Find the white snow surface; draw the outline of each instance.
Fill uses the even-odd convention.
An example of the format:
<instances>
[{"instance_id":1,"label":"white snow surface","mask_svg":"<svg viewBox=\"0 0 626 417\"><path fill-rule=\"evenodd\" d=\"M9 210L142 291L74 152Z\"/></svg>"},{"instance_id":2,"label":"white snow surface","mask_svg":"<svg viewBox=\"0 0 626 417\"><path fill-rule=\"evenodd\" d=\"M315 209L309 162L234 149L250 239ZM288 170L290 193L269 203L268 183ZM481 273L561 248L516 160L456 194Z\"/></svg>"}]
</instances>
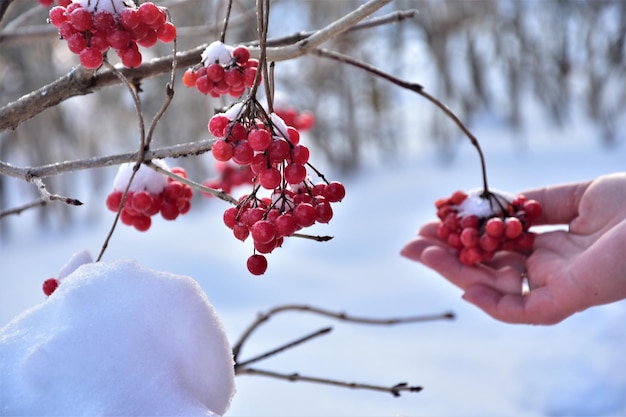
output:
<instances>
[{"instance_id":1,"label":"white snow surface","mask_svg":"<svg viewBox=\"0 0 626 417\"><path fill-rule=\"evenodd\" d=\"M168 182L167 177L142 164L138 170L128 191L135 192L145 190L152 194L158 194L166 187ZM132 174L135 163L125 163L120 166L113 182L113 188L117 191L124 191ZM153 163L166 170L170 169L164 161L160 160L152 160Z\"/></svg>"},{"instance_id":2,"label":"white snow surface","mask_svg":"<svg viewBox=\"0 0 626 417\"><path fill-rule=\"evenodd\" d=\"M201 55L202 61L206 67L213 63L217 62L222 65L226 65L231 61L232 57L232 52L234 48L219 41L214 41L205 48Z\"/></svg>"},{"instance_id":3,"label":"white snow surface","mask_svg":"<svg viewBox=\"0 0 626 417\"><path fill-rule=\"evenodd\" d=\"M490 203L490 199L480 198L483 191L483 188L475 188L467 192L467 197L458 207L458 212L460 217L471 215L474 215L480 218L485 218L490 217L499 211L499 206L494 203ZM491 193L505 206L509 202L513 201L515 197L510 193L498 190L490 189Z\"/></svg>"},{"instance_id":4,"label":"white snow surface","mask_svg":"<svg viewBox=\"0 0 626 417\"><path fill-rule=\"evenodd\" d=\"M55 292L46 300L18 316L0 330L0 415L166 415L211 416L222 415L228 408L234 392L233 357L221 321L199 285L192 278L160 272L143 267L134 261L90 262L89 254L82 252L73 257L58 275L69 272Z\"/></svg>"}]
</instances>

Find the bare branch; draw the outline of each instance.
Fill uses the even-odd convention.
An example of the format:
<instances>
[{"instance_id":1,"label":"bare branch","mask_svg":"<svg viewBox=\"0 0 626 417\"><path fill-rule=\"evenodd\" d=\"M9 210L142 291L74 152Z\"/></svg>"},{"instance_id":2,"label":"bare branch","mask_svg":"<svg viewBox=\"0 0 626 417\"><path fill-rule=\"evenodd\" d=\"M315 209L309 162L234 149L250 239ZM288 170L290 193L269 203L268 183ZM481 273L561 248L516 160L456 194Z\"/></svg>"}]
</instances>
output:
<instances>
[{"instance_id":1,"label":"bare branch","mask_svg":"<svg viewBox=\"0 0 626 417\"><path fill-rule=\"evenodd\" d=\"M14 129L22 123L46 109L75 96L86 95L105 87L120 84L120 80L111 69L102 69L95 71L77 66L66 75L51 83L23 96L17 100L8 104L0 109L0 132ZM391 1L392 0L372 0L342 18L317 31L293 45L280 47L267 48L267 61L281 61L295 58L310 52L326 41L346 31ZM171 55L153 59L134 69L124 68L120 66L116 68L129 80L139 80L169 72L172 67L172 61L175 57L181 67L192 66L201 61L201 54L207 45L202 45L192 49ZM251 50L251 56L260 57L260 48L254 46Z\"/></svg>"},{"instance_id":2,"label":"bare branch","mask_svg":"<svg viewBox=\"0 0 626 417\"><path fill-rule=\"evenodd\" d=\"M233 349L235 360L237 359L245 342L246 342L254 331L273 316L279 313L293 311L315 314L338 320L361 324L374 325L382 325L389 326L393 325L423 322L439 320L445 320L454 319L454 314L450 312L434 315L425 315L382 319L351 316L343 312L335 312L307 305L295 304L287 304L272 308L268 312L259 314L257 318L244 332L240 337L239 341L234 345Z\"/></svg>"},{"instance_id":3,"label":"bare branch","mask_svg":"<svg viewBox=\"0 0 626 417\"><path fill-rule=\"evenodd\" d=\"M312 339L329 333L332 331L332 327L326 327L314 332L310 334L278 347L267 352L256 356L250 359L243 361L235 363L235 372L239 369L244 368L249 364L263 360L308 341L312 340Z\"/></svg>"},{"instance_id":4,"label":"bare branch","mask_svg":"<svg viewBox=\"0 0 626 417\"><path fill-rule=\"evenodd\" d=\"M419 392L424 389L420 386L412 386L403 382L389 387L385 386L376 385L352 382L345 382L331 379L307 376L296 373L287 374L253 368L245 368L237 371L237 375L253 375L270 377L284 380L292 382L297 382L299 381L316 383L354 389L361 389L386 392L390 393L395 397L399 397L402 392Z\"/></svg>"},{"instance_id":5,"label":"bare branch","mask_svg":"<svg viewBox=\"0 0 626 417\"><path fill-rule=\"evenodd\" d=\"M41 198L39 200L29 203L16 207L10 209L0 210L0 218L5 217L11 215L20 215L23 211L33 208L47 205L47 200Z\"/></svg>"},{"instance_id":6,"label":"bare branch","mask_svg":"<svg viewBox=\"0 0 626 417\"><path fill-rule=\"evenodd\" d=\"M29 180L37 187L37 188L41 196L42 200L46 202L55 201L60 201L66 204L76 206L84 204L80 201L72 198L50 193L46 188L45 184L41 178L34 177Z\"/></svg>"}]
</instances>

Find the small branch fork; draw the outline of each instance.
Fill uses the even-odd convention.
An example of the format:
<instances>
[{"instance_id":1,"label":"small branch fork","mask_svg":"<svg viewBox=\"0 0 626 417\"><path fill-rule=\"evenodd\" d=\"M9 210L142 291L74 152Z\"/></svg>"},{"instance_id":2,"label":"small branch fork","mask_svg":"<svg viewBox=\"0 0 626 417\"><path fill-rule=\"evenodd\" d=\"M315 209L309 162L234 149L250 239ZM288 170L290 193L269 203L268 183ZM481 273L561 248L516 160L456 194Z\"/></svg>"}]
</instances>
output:
<instances>
[{"instance_id":1,"label":"small branch fork","mask_svg":"<svg viewBox=\"0 0 626 417\"><path fill-rule=\"evenodd\" d=\"M419 392L423 388L419 386L413 386L403 382L390 386L376 385L352 382L345 382L332 379L302 375L298 373L281 373L250 367L249 365L263 360L324 335L330 334L332 327L325 327L316 331L246 360L239 359L243 347L257 329L275 315L286 312L300 312L314 314L341 321L359 324L391 326L392 325L454 319L454 314L450 312L439 314L392 318L383 319L353 316L342 312L335 312L317 307L298 304L288 304L275 307L264 313L259 314L257 318L246 328L233 348L233 354L235 361L235 374L240 375L255 375L275 378L293 382L302 381L336 386L355 389L361 389L388 392L397 397L403 392Z\"/></svg>"}]
</instances>

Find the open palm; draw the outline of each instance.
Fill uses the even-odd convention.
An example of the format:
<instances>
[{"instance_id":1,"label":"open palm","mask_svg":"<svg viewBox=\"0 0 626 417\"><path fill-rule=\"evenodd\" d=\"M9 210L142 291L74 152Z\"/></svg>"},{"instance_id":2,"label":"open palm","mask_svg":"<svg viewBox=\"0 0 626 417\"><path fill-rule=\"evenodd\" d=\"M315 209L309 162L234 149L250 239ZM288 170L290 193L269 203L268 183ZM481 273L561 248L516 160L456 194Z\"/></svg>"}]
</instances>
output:
<instances>
[{"instance_id":1,"label":"open palm","mask_svg":"<svg viewBox=\"0 0 626 417\"><path fill-rule=\"evenodd\" d=\"M620 173L601 177L591 182L548 187L522 193L528 197L537 200L542 204L544 213L535 223L546 225L569 225L568 230L553 230L537 234L533 253L527 257L517 253L507 252L498 253L490 263L473 267L465 266L459 262L455 252L437 237L437 222L429 223L423 226L418 237L403 248L402 255L422 263L438 272L465 292L463 298L479 307L498 320L514 323L553 324L589 307L619 300L626 297L626 173ZM528 273L531 290L526 296L521 296L521 281L520 272Z\"/></svg>"}]
</instances>

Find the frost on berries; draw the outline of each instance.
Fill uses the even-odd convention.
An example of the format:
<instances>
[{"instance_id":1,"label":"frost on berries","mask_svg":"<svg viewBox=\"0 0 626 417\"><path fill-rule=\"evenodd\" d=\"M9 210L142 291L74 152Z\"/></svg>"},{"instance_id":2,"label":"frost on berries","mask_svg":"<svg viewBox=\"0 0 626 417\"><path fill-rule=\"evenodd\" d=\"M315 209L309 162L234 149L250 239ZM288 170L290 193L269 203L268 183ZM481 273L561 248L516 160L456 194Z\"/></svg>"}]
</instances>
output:
<instances>
[{"instance_id":1,"label":"frost on berries","mask_svg":"<svg viewBox=\"0 0 626 417\"><path fill-rule=\"evenodd\" d=\"M131 226L140 231L147 231L152 225L152 216L160 213L165 220L174 220L180 215L186 214L190 210L193 191L189 186L157 172L145 166L141 165L135 176L124 201L122 202L124 191L132 175L134 164L128 163L120 166L113 184L113 191L107 196L106 205L109 210L116 212L121 208L120 217L122 223ZM186 179L186 171L179 167L169 168L163 161L153 160L155 164Z\"/></svg>"},{"instance_id":2,"label":"frost on berries","mask_svg":"<svg viewBox=\"0 0 626 417\"><path fill-rule=\"evenodd\" d=\"M185 71L182 80L184 85L190 88L196 88L200 93L209 95L215 98L225 95L229 95L236 98L241 97L246 89L253 86L257 73L258 60L250 58L249 50L244 46L233 47L216 40L203 51L200 64Z\"/></svg>"},{"instance_id":3,"label":"frost on berries","mask_svg":"<svg viewBox=\"0 0 626 417\"><path fill-rule=\"evenodd\" d=\"M501 192L491 192L486 195L482 190L474 190L467 193L463 191L456 191L448 198L438 200L435 204L440 222L437 235L451 247L457 250L459 261L466 265L475 265L482 262L491 260L497 251L516 251L527 254L533 247L535 234L529 230L533 223L542 213L541 205L537 201L528 199L522 195L514 196Z\"/></svg>"},{"instance_id":4,"label":"frost on berries","mask_svg":"<svg viewBox=\"0 0 626 417\"><path fill-rule=\"evenodd\" d=\"M89 69L97 69L102 65L105 53L110 49L115 50L123 65L130 68L138 67L142 62L142 56L139 47L150 48L159 41L166 43L172 42L176 37L176 27L168 20L166 10L150 2L144 2L138 8L132 0L74 0L70 1L59 1L59 5L49 10L49 22L58 28L59 36L66 41L71 52L77 54L82 65Z\"/></svg>"},{"instance_id":5,"label":"frost on berries","mask_svg":"<svg viewBox=\"0 0 626 417\"><path fill-rule=\"evenodd\" d=\"M264 255L281 246L284 239L303 229L318 223L329 223L333 216L332 204L341 201L345 195L345 187L337 181L328 182L322 177L323 181L314 184L309 174L309 149L300 142L300 134L296 128L288 124L276 113L268 113L254 100L247 100L232 106L223 112L215 114L208 123L208 130L217 139L211 150L218 163L219 179L206 181L206 185L229 192L235 185L250 184L253 191L240 197L236 206L225 210L223 220L236 239L243 241L252 238L254 253L247 262L248 270L255 275L262 275L267 270L267 260Z\"/></svg>"}]
</instances>

